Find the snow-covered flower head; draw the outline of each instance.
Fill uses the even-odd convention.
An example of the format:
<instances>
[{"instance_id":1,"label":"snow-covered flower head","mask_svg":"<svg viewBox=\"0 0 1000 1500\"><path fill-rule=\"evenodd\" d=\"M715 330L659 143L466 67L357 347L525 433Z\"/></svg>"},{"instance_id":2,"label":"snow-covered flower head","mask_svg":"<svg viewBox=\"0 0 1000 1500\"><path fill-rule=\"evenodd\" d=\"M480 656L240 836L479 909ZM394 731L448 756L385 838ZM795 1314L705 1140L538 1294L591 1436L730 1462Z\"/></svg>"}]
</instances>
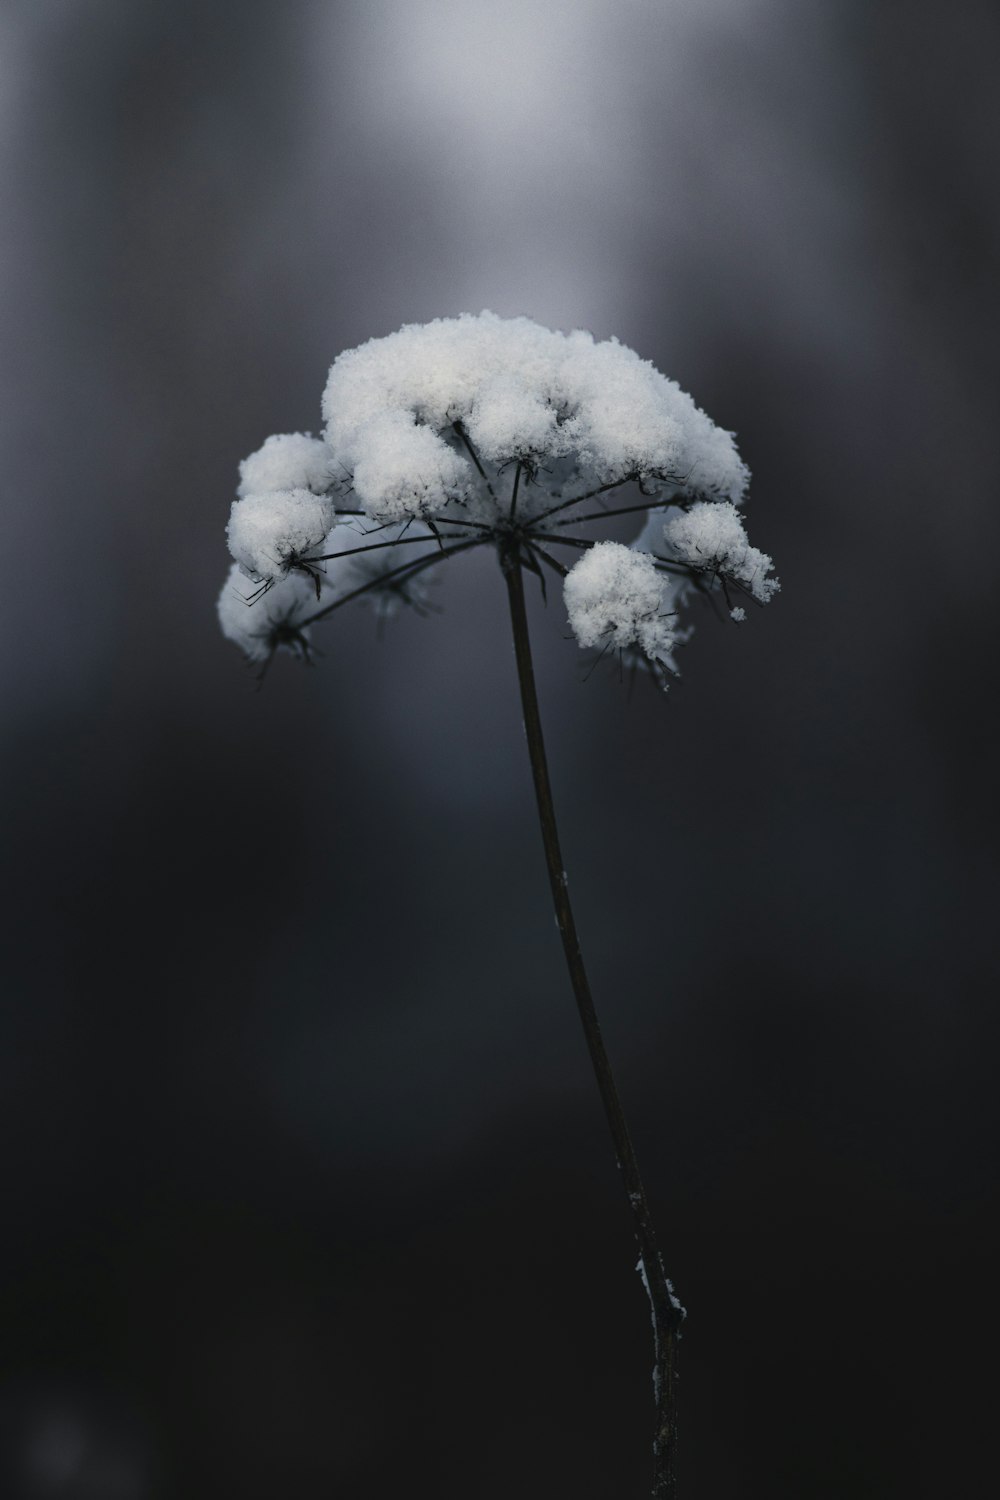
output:
<instances>
[{"instance_id":1,"label":"snow-covered flower head","mask_svg":"<svg viewBox=\"0 0 1000 1500\"><path fill-rule=\"evenodd\" d=\"M315 596L309 581L301 575L291 574L264 592L254 587L239 564L233 564L218 600L218 613L223 634L241 648L250 662L266 664L278 649L289 650L306 661L309 657L309 634L306 621L315 604Z\"/></svg>"},{"instance_id":2,"label":"snow-covered flower head","mask_svg":"<svg viewBox=\"0 0 1000 1500\"><path fill-rule=\"evenodd\" d=\"M597 343L588 332L555 333L525 318L504 319L487 313L409 326L340 355L331 368L323 399L326 440L337 461L354 473L354 492L365 511L377 520L438 512L464 493L476 493L476 457L454 440L459 427L482 463L502 468L518 460L530 472L557 459L571 464L578 478L600 485L635 480L657 493L665 487L739 502L749 478L730 435L714 425L679 387L615 339Z\"/></svg>"},{"instance_id":3,"label":"snow-covered flower head","mask_svg":"<svg viewBox=\"0 0 1000 1500\"><path fill-rule=\"evenodd\" d=\"M580 646L621 651L635 647L652 661L673 668L673 652L678 640L672 601L674 582L658 568L652 555L609 540L592 545L566 577L564 591L570 624Z\"/></svg>"},{"instance_id":4,"label":"snow-covered flower head","mask_svg":"<svg viewBox=\"0 0 1000 1500\"><path fill-rule=\"evenodd\" d=\"M328 493L336 477L329 448L324 441L303 433L273 435L266 440L262 447L240 463L239 497L259 493L305 489L318 495Z\"/></svg>"},{"instance_id":5,"label":"snow-covered flower head","mask_svg":"<svg viewBox=\"0 0 1000 1500\"><path fill-rule=\"evenodd\" d=\"M273 582L310 558L311 554L323 543L336 518L334 506L329 497L317 495L307 489L295 488L249 493L234 502L227 531L231 554L250 579Z\"/></svg>"},{"instance_id":6,"label":"snow-covered flower head","mask_svg":"<svg viewBox=\"0 0 1000 1500\"><path fill-rule=\"evenodd\" d=\"M663 537L668 554L697 571L713 574L740 587L760 603L767 603L780 586L777 579L766 576L773 568L772 558L750 545L740 516L733 505L696 503L689 509L669 515L663 525Z\"/></svg>"},{"instance_id":7,"label":"snow-covered flower head","mask_svg":"<svg viewBox=\"0 0 1000 1500\"><path fill-rule=\"evenodd\" d=\"M615 339L599 342L586 332L556 333L525 318L504 319L486 312L406 327L339 355L330 371L323 397L324 435L275 435L244 462L228 531L231 552L244 578L247 612L293 600L297 631L355 597L418 602L417 581L438 562L483 545L495 546L505 569L520 565L563 578L570 624L580 646L641 658L662 677L686 631L677 623L677 608L697 592L732 588L760 604L777 588L769 558L749 545L738 512L749 478L731 434L716 426L676 384ZM231 598L219 605L224 628L257 661L272 632L238 625ZM626 514L641 522L637 542L593 541L592 526Z\"/></svg>"}]
</instances>

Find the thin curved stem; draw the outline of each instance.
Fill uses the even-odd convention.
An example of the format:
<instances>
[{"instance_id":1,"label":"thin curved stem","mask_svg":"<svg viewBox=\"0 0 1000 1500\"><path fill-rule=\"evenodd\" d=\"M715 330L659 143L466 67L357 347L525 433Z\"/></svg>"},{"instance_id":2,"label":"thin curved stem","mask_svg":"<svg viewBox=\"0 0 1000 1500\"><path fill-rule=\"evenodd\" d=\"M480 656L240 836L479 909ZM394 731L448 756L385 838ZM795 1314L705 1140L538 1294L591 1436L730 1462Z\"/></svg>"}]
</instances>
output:
<instances>
[{"instance_id":1,"label":"thin curved stem","mask_svg":"<svg viewBox=\"0 0 1000 1500\"><path fill-rule=\"evenodd\" d=\"M425 536L401 537L389 541L366 544L329 554L308 555L303 558L304 562L310 564L352 556L361 553L388 548L421 543L429 546L433 540L440 548L441 537L452 539L449 533L440 533L435 537L429 539ZM455 535L453 539L459 540L461 536Z\"/></svg>"},{"instance_id":2,"label":"thin curved stem","mask_svg":"<svg viewBox=\"0 0 1000 1500\"><path fill-rule=\"evenodd\" d=\"M484 482L491 498L496 502L497 498L495 491L477 452L469 437L464 425L460 419L453 422L453 428L466 448L477 470Z\"/></svg>"},{"instance_id":3,"label":"thin curved stem","mask_svg":"<svg viewBox=\"0 0 1000 1500\"><path fill-rule=\"evenodd\" d=\"M537 522L543 520L557 513L574 505L635 481L635 475L629 475L624 478L597 487L583 494L562 501L542 512L533 519Z\"/></svg>"},{"instance_id":4,"label":"thin curved stem","mask_svg":"<svg viewBox=\"0 0 1000 1500\"><path fill-rule=\"evenodd\" d=\"M568 971L629 1204L640 1255L640 1268L651 1306L654 1340L654 1387L655 1407L653 1500L676 1500L675 1460L677 1427L676 1400L677 1343L683 1312L667 1279L657 1246L645 1190L596 1013L573 916L561 850L545 750L532 661L521 560L515 548L501 549L500 560L507 586L524 721L551 892Z\"/></svg>"},{"instance_id":5,"label":"thin curved stem","mask_svg":"<svg viewBox=\"0 0 1000 1500\"><path fill-rule=\"evenodd\" d=\"M692 565L662 558L658 554L650 553L656 570L687 579L704 591L703 582L706 578L713 582L717 577L723 583L722 575L707 568L697 568ZM571 546L580 550L589 550L594 543L584 539L573 537L530 532L529 539L536 551L538 541L567 546ZM735 586L756 604L760 603L746 586L733 579L728 579L730 585Z\"/></svg>"},{"instance_id":6,"label":"thin curved stem","mask_svg":"<svg viewBox=\"0 0 1000 1500\"><path fill-rule=\"evenodd\" d=\"M434 566L449 557L485 544L481 539L475 538L455 545L414 561L403 564L366 582L299 622L299 629L315 623L351 601L396 579L409 577L429 567Z\"/></svg>"},{"instance_id":7,"label":"thin curved stem","mask_svg":"<svg viewBox=\"0 0 1000 1500\"><path fill-rule=\"evenodd\" d=\"M569 570L549 553L546 549L539 545L536 541L532 541L529 545L532 553L543 561L563 579L567 577Z\"/></svg>"},{"instance_id":8,"label":"thin curved stem","mask_svg":"<svg viewBox=\"0 0 1000 1500\"><path fill-rule=\"evenodd\" d=\"M664 508L682 503L675 498L648 501L647 503L596 511L582 516L574 516L555 523L558 526L568 526L583 522L598 521L621 515Z\"/></svg>"},{"instance_id":9,"label":"thin curved stem","mask_svg":"<svg viewBox=\"0 0 1000 1500\"><path fill-rule=\"evenodd\" d=\"M513 524L516 512L518 492L522 469L522 464L519 460L516 467L511 499L509 513L509 522Z\"/></svg>"},{"instance_id":10,"label":"thin curved stem","mask_svg":"<svg viewBox=\"0 0 1000 1500\"><path fill-rule=\"evenodd\" d=\"M458 518L449 513L445 513L440 518L443 524L450 526L457 526L476 529L482 531L492 533L493 527L484 522L474 521L463 518Z\"/></svg>"},{"instance_id":11,"label":"thin curved stem","mask_svg":"<svg viewBox=\"0 0 1000 1500\"><path fill-rule=\"evenodd\" d=\"M573 537L563 536L541 532L532 532L531 536L550 543L588 550L593 544L592 540L587 540Z\"/></svg>"}]
</instances>

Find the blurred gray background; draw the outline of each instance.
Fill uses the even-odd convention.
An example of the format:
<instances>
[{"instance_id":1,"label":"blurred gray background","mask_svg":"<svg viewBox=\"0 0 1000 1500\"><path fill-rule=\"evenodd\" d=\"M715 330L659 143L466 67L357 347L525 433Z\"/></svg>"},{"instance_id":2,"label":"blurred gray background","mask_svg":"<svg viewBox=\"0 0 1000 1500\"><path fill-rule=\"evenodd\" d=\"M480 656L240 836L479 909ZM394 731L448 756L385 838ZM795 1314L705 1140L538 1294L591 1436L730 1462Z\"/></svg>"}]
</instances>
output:
<instances>
[{"instance_id":1,"label":"blurred gray background","mask_svg":"<svg viewBox=\"0 0 1000 1500\"><path fill-rule=\"evenodd\" d=\"M0 12L0 230L5 573L1 641L5 810L0 1086L3 1180L0 1492L19 1500L263 1500L430 1494L442 1500L637 1500L648 1491L649 1327L628 1222L554 933L526 763L501 578L486 553L441 569L440 615L398 619L379 640L371 613L343 611L322 632L317 670L276 662L261 693L213 619L237 463L271 432L317 428L325 371L337 352L402 324L484 307L622 339L679 381L738 441L753 470L751 536L776 558L784 592L739 630L704 613L669 697L586 668L557 598L532 603L545 723L578 918L669 1266L685 1304L682 1478L684 1500L976 1495L995 1416L995 970L996 310L998 22L993 7L851 0L282 0L6 0Z\"/></svg>"}]
</instances>

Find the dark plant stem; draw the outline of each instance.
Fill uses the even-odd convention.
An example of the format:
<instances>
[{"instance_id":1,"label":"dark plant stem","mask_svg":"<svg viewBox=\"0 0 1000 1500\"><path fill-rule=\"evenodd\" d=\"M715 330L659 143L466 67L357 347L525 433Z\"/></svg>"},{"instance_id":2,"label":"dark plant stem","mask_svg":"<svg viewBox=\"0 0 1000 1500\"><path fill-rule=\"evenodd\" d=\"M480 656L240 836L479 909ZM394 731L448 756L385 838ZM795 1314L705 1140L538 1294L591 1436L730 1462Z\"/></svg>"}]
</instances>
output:
<instances>
[{"instance_id":1,"label":"dark plant stem","mask_svg":"<svg viewBox=\"0 0 1000 1500\"><path fill-rule=\"evenodd\" d=\"M456 420L453 425L455 431L466 448L491 498L496 502L497 496L480 458L461 420Z\"/></svg>"},{"instance_id":2,"label":"dark plant stem","mask_svg":"<svg viewBox=\"0 0 1000 1500\"><path fill-rule=\"evenodd\" d=\"M483 540L477 537L410 562L405 563L360 585L312 614L297 622L300 629L310 626L355 599L365 594L384 587L394 579L407 581L421 572L436 565L446 558L485 544Z\"/></svg>"},{"instance_id":3,"label":"dark plant stem","mask_svg":"<svg viewBox=\"0 0 1000 1500\"><path fill-rule=\"evenodd\" d=\"M510 506L509 515L509 522L513 524L516 512L518 491L522 468L522 464L519 460L516 467Z\"/></svg>"},{"instance_id":4,"label":"dark plant stem","mask_svg":"<svg viewBox=\"0 0 1000 1500\"><path fill-rule=\"evenodd\" d=\"M375 550L390 548L410 544L428 544L427 536L401 537L389 541L365 544L332 554L306 555L302 559L305 563L310 564L333 560ZM442 538L449 539L462 540L461 534L435 532L434 537L438 544L440 551Z\"/></svg>"},{"instance_id":5,"label":"dark plant stem","mask_svg":"<svg viewBox=\"0 0 1000 1500\"><path fill-rule=\"evenodd\" d=\"M640 1257L640 1268L651 1305L654 1341L654 1378L655 1412L653 1500L675 1500L677 1344L683 1313L667 1278L657 1246L646 1194L596 1013L578 939L561 852L533 670L521 558L513 542L500 552L500 560L507 586L525 728L552 897L569 974L594 1071L632 1215Z\"/></svg>"},{"instance_id":6,"label":"dark plant stem","mask_svg":"<svg viewBox=\"0 0 1000 1500\"><path fill-rule=\"evenodd\" d=\"M563 500L538 515L533 519L537 522L547 519L551 516L572 506L610 491L629 483L635 482L636 475L626 475L624 478L601 485L588 491L583 494Z\"/></svg>"},{"instance_id":7,"label":"dark plant stem","mask_svg":"<svg viewBox=\"0 0 1000 1500\"><path fill-rule=\"evenodd\" d=\"M642 504L601 510L581 516L576 516L554 523L558 526L567 526L585 522L606 520L612 517L643 511L647 512L672 506L679 506L684 502L674 497L669 498L648 500Z\"/></svg>"}]
</instances>

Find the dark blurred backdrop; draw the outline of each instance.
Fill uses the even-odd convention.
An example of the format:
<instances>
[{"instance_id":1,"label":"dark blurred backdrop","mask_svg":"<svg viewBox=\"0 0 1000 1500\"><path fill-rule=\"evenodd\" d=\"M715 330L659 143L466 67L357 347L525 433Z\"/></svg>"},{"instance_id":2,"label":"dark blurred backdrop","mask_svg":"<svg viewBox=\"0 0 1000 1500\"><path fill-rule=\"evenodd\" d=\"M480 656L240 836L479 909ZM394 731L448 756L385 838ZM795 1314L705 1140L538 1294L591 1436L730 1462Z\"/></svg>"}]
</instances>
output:
<instances>
[{"instance_id":1,"label":"dark blurred backdrop","mask_svg":"<svg viewBox=\"0 0 1000 1500\"><path fill-rule=\"evenodd\" d=\"M434 617L397 619L379 640L370 613L344 611L323 632L317 671L283 660L256 686L213 618L237 463L271 432L317 428L324 372L338 351L403 324L485 307L620 338L675 377L738 439L753 470L751 536L776 558L784 592L739 630L704 615L669 698L585 670L558 599L533 607L544 713L578 919L671 1271L690 1313L683 1346L684 1500L973 1496L995 1445L995 809L996 471L997 11L988 5L848 0L232 0L6 0L0 13L0 260L2 267L4 870L0 1082L3 1183L0 1493L15 1500L246 1500L427 1494L446 1500L637 1500L648 1491L649 1327L630 1231L549 913L499 574L486 554L446 568Z\"/></svg>"}]
</instances>

